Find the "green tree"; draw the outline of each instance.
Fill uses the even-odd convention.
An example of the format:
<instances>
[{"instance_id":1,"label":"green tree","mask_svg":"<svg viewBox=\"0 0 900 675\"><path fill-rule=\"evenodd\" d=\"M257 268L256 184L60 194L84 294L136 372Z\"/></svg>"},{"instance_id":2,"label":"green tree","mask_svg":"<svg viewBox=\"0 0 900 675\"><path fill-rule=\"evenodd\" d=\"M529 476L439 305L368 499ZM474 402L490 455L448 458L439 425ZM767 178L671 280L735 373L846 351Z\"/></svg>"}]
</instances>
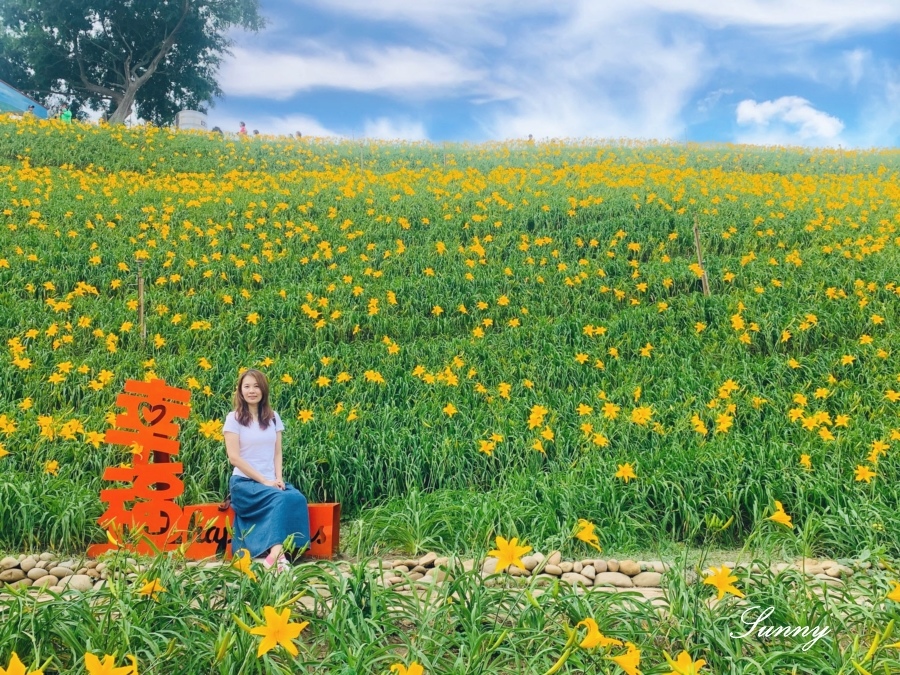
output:
<instances>
[{"instance_id":1,"label":"green tree","mask_svg":"<svg viewBox=\"0 0 900 675\"><path fill-rule=\"evenodd\" d=\"M122 123L135 108L139 116L159 125L171 123L179 109L203 109L222 93L216 80L219 63L232 44L226 35L233 26L256 32L266 24L259 12L259 0L0 0L0 19L6 31L0 41L0 77L35 98L45 102L59 95L78 98L80 104L107 113L109 123Z\"/></svg>"}]
</instances>

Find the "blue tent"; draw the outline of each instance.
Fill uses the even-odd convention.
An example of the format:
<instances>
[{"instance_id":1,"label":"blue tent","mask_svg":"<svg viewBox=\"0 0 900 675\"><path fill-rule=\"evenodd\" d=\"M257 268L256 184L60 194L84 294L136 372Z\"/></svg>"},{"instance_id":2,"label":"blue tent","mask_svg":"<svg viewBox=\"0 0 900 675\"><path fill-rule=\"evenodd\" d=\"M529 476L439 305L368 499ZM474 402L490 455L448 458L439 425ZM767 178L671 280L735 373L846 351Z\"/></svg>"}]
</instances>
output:
<instances>
[{"instance_id":1,"label":"blue tent","mask_svg":"<svg viewBox=\"0 0 900 675\"><path fill-rule=\"evenodd\" d=\"M34 105L33 113L38 117L46 119L48 116L48 110L35 101L31 99L1 80L0 81L0 113L23 113L27 110L29 105Z\"/></svg>"}]
</instances>

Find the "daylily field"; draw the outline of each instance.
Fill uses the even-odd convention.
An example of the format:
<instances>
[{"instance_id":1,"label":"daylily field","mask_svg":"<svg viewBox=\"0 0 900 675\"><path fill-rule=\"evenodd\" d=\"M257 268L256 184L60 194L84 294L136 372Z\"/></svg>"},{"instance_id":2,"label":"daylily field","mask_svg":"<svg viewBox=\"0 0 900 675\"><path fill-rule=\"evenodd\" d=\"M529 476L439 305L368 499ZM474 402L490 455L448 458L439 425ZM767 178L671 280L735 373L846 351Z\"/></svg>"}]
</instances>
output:
<instances>
[{"instance_id":1,"label":"daylily field","mask_svg":"<svg viewBox=\"0 0 900 675\"><path fill-rule=\"evenodd\" d=\"M240 368L258 367L270 377L273 405L285 421L285 476L315 501L340 501L345 518L343 552L359 558L388 551L486 554L502 537L574 556L696 546L759 546L777 555L899 558L900 538L900 152L581 142L465 146L280 140L238 141L150 128L107 128L6 118L0 124L0 551L60 550L75 553L106 538L98 523L103 468L130 462L128 450L103 441L125 379L159 379L191 390L192 415L180 433L186 504L222 500L230 473L220 431ZM864 656L874 635L900 614L889 584L870 590L872 609L847 602L856 632L807 652L732 640L722 617L740 617L741 606L707 608L708 585L678 588L685 602L667 623L610 595L559 591L551 608L461 575L455 598L433 610L383 596L359 569L334 592L332 616L277 633L302 653L296 657L265 628L252 635L246 601L270 629L307 577L252 580L237 570L202 576L180 589L171 559L154 561L166 593L129 601L123 585L103 603L0 601L18 629L0 628L0 674L15 650L31 671L50 659L46 672L105 672L84 654L114 655L116 666L132 670L123 654L135 654L141 672L389 672L414 672L419 663L430 673L636 673L638 662L614 657L643 649L642 673L799 673L900 672L897 648ZM821 612L817 599L771 587L765 600L787 612ZM567 632L590 615L621 644L578 647L589 625ZM141 335L137 275L144 278L146 338ZM598 539L574 536L591 523ZM257 659L260 634L272 650ZM698 265L694 226L704 258Z\"/></svg>"}]
</instances>

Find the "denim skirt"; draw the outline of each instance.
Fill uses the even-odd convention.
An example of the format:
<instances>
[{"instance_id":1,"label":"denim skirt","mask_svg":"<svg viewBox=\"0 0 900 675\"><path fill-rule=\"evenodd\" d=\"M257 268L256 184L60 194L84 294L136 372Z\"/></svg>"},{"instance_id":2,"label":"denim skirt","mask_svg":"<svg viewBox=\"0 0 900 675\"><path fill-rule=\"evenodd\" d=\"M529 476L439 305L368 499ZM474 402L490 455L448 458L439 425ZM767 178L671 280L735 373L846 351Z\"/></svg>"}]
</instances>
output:
<instances>
[{"instance_id":1,"label":"denim skirt","mask_svg":"<svg viewBox=\"0 0 900 675\"><path fill-rule=\"evenodd\" d=\"M248 549L252 558L264 555L274 545L283 544L288 537L293 535L293 545L299 549L306 547L310 542L308 504L304 495L287 482L285 490L267 486L248 478L232 475L230 482L231 505L235 513L233 528L232 550L235 554L242 548Z\"/></svg>"}]
</instances>

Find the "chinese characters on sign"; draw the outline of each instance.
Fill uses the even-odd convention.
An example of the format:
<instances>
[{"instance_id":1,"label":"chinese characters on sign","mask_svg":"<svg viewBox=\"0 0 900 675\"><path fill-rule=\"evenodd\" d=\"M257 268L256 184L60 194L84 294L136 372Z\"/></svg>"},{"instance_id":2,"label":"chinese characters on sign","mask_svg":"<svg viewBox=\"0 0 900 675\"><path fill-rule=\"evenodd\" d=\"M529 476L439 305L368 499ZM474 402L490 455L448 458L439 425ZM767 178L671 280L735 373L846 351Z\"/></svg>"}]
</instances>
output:
<instances>
[{"instance_id":1,"label":"chinese characters on sign","mask_svg":"<svg viewBox=\"0 0 900 675\"><path fill-rule=\"evenodd\" d=\"M190 411L190 391L169 386L161 379L148 382L130 380L125 382L125 393L118 395L116 403L126 411L116 416L114 428L107 431L106 442L130 448L134 456L131 467L109 467L104 471L103 480L127 483L131 486L101 490L100 499L109 505L98 521L107 530L109 543L90 546L89 556L126 544L123 539L136 539L135 534L142 534L137 544L127 548L145 554L184 547L185 555L192 558L214 556L220 543L226 542L233 513L219 513L215 504L181 507L174 500L183 494L184 485L180 477L184 465L172 460L179 452L180 444L177 439L180 427L174 420L188 418Z\"/></svg>"}]
</instances>

